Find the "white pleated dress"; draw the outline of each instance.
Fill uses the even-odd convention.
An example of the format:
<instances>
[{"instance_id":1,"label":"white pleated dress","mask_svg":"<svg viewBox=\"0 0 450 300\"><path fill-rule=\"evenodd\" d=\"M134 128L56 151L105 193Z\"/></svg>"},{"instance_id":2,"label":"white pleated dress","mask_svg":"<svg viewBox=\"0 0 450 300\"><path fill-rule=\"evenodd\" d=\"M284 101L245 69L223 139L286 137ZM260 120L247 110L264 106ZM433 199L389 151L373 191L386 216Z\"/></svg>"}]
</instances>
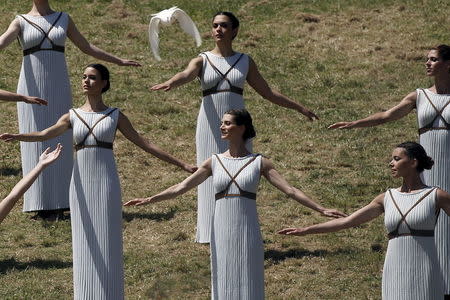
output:
<instances>
[{"instance_id":1,"label":"white pleated dress","mask_svg":"<svg viewBox=\"0 0 450 300\"><path fill-rule=\"evenodd\" d=\"M200 165L214 153L221 153L227 150L228 142L221 140L220 129L220 124L222 116L227 110L245 108L244 101L242 94L237 93L230 91L220 91L203 97L197 120L196 139L197 165ZM210 89L218 84L217 88L220 90L226 90L230 88L230 84L243 89L247 77L249 62L248 56L237 52L233 55L228 57L223 57L215 55L210 52L206 52L199 55L203 58L202 73L200 77L201 85L203 91ZM200 243L209 243L211 231L211 222L215 204L214 197L214 190L211 177L198 187L198 204L196 241ZM223 79L222 75L213 68L210 62L212 62L217 69L223 74L227 73L226 77L228 81ZM251 142L248 142L248 151L252 151L251 146ZM205 57L209 57L210 63ZM234 63L239 59L236 65Z\"/></svg>"},{"instance_id":2,"label":"white pleated dress","mask_svg":"<svg viewBox=\"0 0 450 300\"><path fill-rule=\"evenodd\" d=\"M430 186L436 186L450 193L450 130L439 129L437 130L430 130L419 135L419 141L426 151L428 155L436 162L431 170L424 170L423 175L424 183ZM430 102L426 97L427 95L435 107L440 111L444 108L442 115L446 122L450 122L450 105L446 106L450 101L450 94L436 94L427 89L417 89L417 100L416 104L417 108L418 126L422 128L432 122L432 127L446 127L445 122L439 117L432 121L437 116L437 112ZM444 283L446 294L450 294L450 218L441 210L436 228L435 238L441 270L444 279Z\"/></svg>"},{"instance_id":3,"label":"white pleated dress","mask_svg":"<svg viewBox=\"0 0 450 300\"><path fill-rule=\"evenodd\" d=\"M385 226L389 233L395 231L399 223L398 232L401 236L394 237L389 240L383 271L382 288L382 299L387 300L443 300L444 294L442 276L439 270L439 263L437 257L437 252L433 236L424 236L425 234L410 235L411 229L432 232L435 228L437 218L436 207L436 188L428 187L414 193L403 193L394 188L390 190L395 201L403 215L406 215L406 222L409 227L402 221L402 216L392 200L388 190L384 198L385 216ZM426 197L408 212L421 197Z\"/></svg>"},{"instance_id":4,"label":"white pleated dress","mask_svg":"<svg viewBox=\"0 0 450 300\"><path fill-rule=\"evenodd\" d=\"M72 107L72 102L70 85L64 53L52 50L42 50L24 56L20 73L17 92L21 94L40 97L49 101L48 106L29 105L21 102L17 104L18 109L19 133L26 133L42 130L51 126ZM20 142L23 174L27 174L37 164L40 154L48 147L54 148L59 142L65 147L58 160L39 176L24 196L24 211L30 211L64 209L69 207L69 187L72 164L72 131L70 130L60 136L49 141L28 143ZM27 20L39 26L57 46L64 46L65 42L68 23L68 14L62 13L54 27L50 30L51 26L57 19L60 13L56 12L46 16L33 16L27 15L17 16L20 22L21 31L19 35L19 39L21 46L24 50L40 44L42 40L41 48L52 48L52 45L40 29L26 21Z\"/></svg>"},{"instance_id":5,"label":"white pleated dress","mask_svg":"<svg viewBox=\"0 0 450 300\"><path fill-rule=\"evenodd\" d=\"M255 200L242 196L231 196L235 194L241 194L235 183L232 183L227 192L228 196L216 200L211 237L211 261L212 299L219 300L255 300L264 299L264 252ZM212 176L214 188L216 193L224 191L231 180L230 174L233 178L242 167L254 158L256 154L252 154L241 158L229 158L219 154L220 161L225 165L221 165L216 156L212 156ZM235 179L240 188L244 191L256 194L260 178L261 156L259 155L240 172ZM224 167L228 170L229 174L225 171Z\"/></svg>"},{"instance_id":6,"label":"white pleated dress","mask_svg":"<svg viewBox=\"0 0 450 300\"><path fill-rule=\"evenodd\" d=\"M70 188L70 200L73 253L74 299L93 299L97 300L124 299L122 223L122 209L120 184L112 149L97 147L89 147L76 151ZM76 111L85 121L91 127L106 114L111 113L94 127L93 132L98 141L113 143L115 136L119 114L119 109L114 110L111 114L112 107L102 112L85 112L77 108ZM74 144L80 143L88 134L89 129L71 109L70 118L74 135ZM98 145L93 135L86 137L85 145Z\"/></svg>"}]
</instances>

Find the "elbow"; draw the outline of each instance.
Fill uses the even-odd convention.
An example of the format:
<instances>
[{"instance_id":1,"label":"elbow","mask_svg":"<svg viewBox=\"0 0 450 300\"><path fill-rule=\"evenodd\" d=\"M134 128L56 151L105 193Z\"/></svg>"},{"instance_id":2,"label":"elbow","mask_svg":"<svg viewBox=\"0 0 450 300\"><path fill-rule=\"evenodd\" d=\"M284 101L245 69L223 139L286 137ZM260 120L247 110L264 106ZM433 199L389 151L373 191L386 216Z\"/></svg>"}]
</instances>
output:
<instances>
[{"instance_id":1,"label":"elbow","mask_svg":"<svg viewBox=\"0 0 450 300\"><path fill-rule=\"evenodd\" d=\"M286 192L285 192L287 196L293 199L297 198L296 197L296 190L295 188L291 186L291 188L290 186Z\"/></svg>"}]
</instances>

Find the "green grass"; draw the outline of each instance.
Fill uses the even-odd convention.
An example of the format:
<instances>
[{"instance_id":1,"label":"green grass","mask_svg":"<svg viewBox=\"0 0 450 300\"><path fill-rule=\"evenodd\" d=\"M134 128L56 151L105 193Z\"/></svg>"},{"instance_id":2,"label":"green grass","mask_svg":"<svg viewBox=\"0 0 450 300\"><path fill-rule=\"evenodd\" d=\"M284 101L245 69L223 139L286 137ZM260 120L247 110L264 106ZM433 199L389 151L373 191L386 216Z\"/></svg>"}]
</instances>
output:
<instances>
[{"instance_id":1,"label":"green grass","mask_svg":"<svg viewBox=\"0 0 450 300\"><path fill-rule=\"evenodd\" d=\"M271 86L306 105L320 116L320 121L311 123L297 113L272 105L247 87L245 93L247 106L253 116L258 135L253 148L272 159L280 172L293 184L327 206L339 208L349 213L366 204L378 194L400 183L390 178L386 168L392 147L399 142L417 139L415 114L382 127L347 131L330 131L325 128L336 121L355 119L390 107L415 88L428 86L432 83L425 75L423 64L428 47L449 41L448 28L450 3L446 1L330 0L228 1L56 0L51 2L53 8L69 12L80 30L92 43L119 56L137 60L143 64L143 68L127 68L106 64L110 68L112 88L105 96L108 104L121 108L139 131L161 147L188 161L195 161L195 123L201 98L198 83L194 82L169 92L149 92L148 88L183 69L191 58L213 46L208 34L212 14L218 10L229 10L236 13L243 24L234 45L236 50L250 54ZM292 201L262 180L258 198L258 207L265 245L266 293L268 299L380 299L382 264L387 243L382 219L339 233L298 238L278 236L275 231L286 226L302 226L326 220ZM124 209L124 247L126 295L130 299L207 299L210 295L209 248L193 243L196 218L195 190L177 199L151 206ZM0 299L70 299L72 294L70 222L49 223L29 221L29 215L21 213L21 202L0 226ZM183 179L187 174L144 153L118 134L115 150L124 200L150 195ZM197 24L205 42L200 48L176 27L164 28L161 32L161 62L154 61L148 45L147 28L150 14L175 5L187 11ZM0 143L0 197L4 197L22 175L18 143ZM1 52L0 88L15 90L21 63L21 52L16 42ZM85 101L80 92L80 78L84 66L97 60L83 54L68 41L67 56L75 107ZM28 12L31 1L2 1L0 30L4 31L16 14ZM0 103L0 132L17 132L16 107L11 103Z\"/></svg>"}]
</instances>

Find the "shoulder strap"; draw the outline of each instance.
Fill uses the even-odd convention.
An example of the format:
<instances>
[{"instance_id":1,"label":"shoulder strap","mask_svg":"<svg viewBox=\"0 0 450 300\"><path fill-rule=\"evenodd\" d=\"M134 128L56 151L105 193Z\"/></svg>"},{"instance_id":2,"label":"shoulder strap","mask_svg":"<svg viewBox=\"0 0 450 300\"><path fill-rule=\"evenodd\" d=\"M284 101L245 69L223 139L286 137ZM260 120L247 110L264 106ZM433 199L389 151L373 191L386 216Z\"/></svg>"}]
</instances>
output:
<instances>
[{"instance_id":1,"label":"shoulder strap","mask_svg":"<svg viewBox=\"0 0 450 300\"><path fill-rule=\"evenodd\" d=\"M450 100L445 104L441 110L437 109L437 108L431 100L428 95L425 91L424 89L421 89L425 96L428 101L434 109L435 110L437 114L436 116L431 123L439 117L443 120L446 125L448 124L446 120L443 118L442 113L445 109L450 103Z\"/></svg>"},{"instance_id":2,"label":"shoulder strap","mask_svg":"<svg viewBox=\"0 0 450 300\"><path fill-rule=\"evenodd\" d=\"M48 35L53 28L57 23L61 17L62 16L62 12L60 12L58 16L52 24L48 31L46 32L37 24L26 18L22 15L18 15L21 17L32 26L38 30L44 35L40 42L37 46L41 46L45 39L48 39L51 44L54 45L53 41L50 39Z\"/></svg>"},{"instance_id":3,"label":"shoulder strap","mask_svg":"<svg viewBox=\"0 0 450 300\"><path fill-rule=\"evenodd\" d=\"M401 217L400 221L398 223L394 232L398 232L398 230L402 222L403 223L404 222L410 231L412 230L406 220L406 216L421 202L434 190L436 189L434 188L432 188L419 199L415 202L405 214L403 214L395 200L392 194L391 189L389 189L389 192L391 199L399 213L400 213Z\"/></svg>"},{"instance_id":4,"label":"shoulder strap","mask_svg":"<svg viewBox=\"0 0 450 300\"><path fill-rule=\"evenodd\" d=\"M240 173L257 158L260 154L257 154L253 157L238 170L234 176L232 176L223 164L218 155L216 153L215 155L218 161L222 167L231 179L231 180L224 190L225 191L227 191L233 182L237 186L240 191L243 191L235 180Z\"/></svg>"}]
</instances>

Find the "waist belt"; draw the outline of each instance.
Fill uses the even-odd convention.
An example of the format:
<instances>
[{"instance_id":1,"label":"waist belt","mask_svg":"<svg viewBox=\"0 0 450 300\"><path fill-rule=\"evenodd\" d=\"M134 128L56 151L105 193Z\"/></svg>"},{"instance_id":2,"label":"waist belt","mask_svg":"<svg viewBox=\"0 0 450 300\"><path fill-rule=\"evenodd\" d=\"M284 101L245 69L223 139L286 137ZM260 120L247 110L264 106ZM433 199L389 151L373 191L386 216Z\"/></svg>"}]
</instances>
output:
<instances>
[{"instance_id":1,"label":"waist belt","mask_svg":"<svg viewBox=\"0 0 450 300\"><path fill-rule=\"evenodd\" d=\"M398 231L394 231L389 233L387 236L388 236L389 240L399 237L404 236L416 236L433 237L434 235L434 230L411 230L409 233L405 233L399 234Z\"/></svg>"},{"instance_id":2,"label":"waist belt","mask_svg":"<svg viewBox=\"0 0 450 300\"><path fill-rule=\"evenodd\" d=\"M98 141L96 145L88 145L80 144L74 145L75 152L85 148L94 148L96 147L108 149L113 149L113 143L105 142Z\"/></svg>"},{"instance_id":3,"label":"waist belt","mask_svg":"<svg viewBox=\"0 0 450 300\"><path fill-rule=\"evenodd\" d=\"M232 92L238 94L243 95L243 89L239 87L234 86L230 86L230 87L231 88L218 90L217 87L217 86L202 91L203 97L205 97L209 95L221 92Z\"/></svg>"},{"instance_id":4,"label":"waist belt","mask_svg":"<svg viewBox=\"0 0 450 300\"><path fill-rule=\"evenodd\" d=\"M450 128L444 127L425 127L418 129L419 136L420 135L426 132L434 130L450 130Z\"/></svg>"},{"instance_id":5,"label":"waist belt","mask_svg":"<svg viewBox=\"0 0 450 300\"><path fill-rule=\"evenodd\" d=\"M216 193L215 196L215 200L218 200L222 198L229 197L238 197L240 196L248 198L254 200L256 200L256 193L249 192L245 191L241 191L237 194L229 194L224 192Z\"/></svg>"},{"instance_id":6,"label":"waist belt","mask_svg":"<svg viewBox=\"0 0 450 300\"><path fill-rule=\"evenodd\" d=\"M39 51L55 51L63 53L65 52L65 46L53 45L52 48L41 48L40 45L38 45L24 50L23 51L23 56L26 56Z\"/></svg>"}]
</instances>

